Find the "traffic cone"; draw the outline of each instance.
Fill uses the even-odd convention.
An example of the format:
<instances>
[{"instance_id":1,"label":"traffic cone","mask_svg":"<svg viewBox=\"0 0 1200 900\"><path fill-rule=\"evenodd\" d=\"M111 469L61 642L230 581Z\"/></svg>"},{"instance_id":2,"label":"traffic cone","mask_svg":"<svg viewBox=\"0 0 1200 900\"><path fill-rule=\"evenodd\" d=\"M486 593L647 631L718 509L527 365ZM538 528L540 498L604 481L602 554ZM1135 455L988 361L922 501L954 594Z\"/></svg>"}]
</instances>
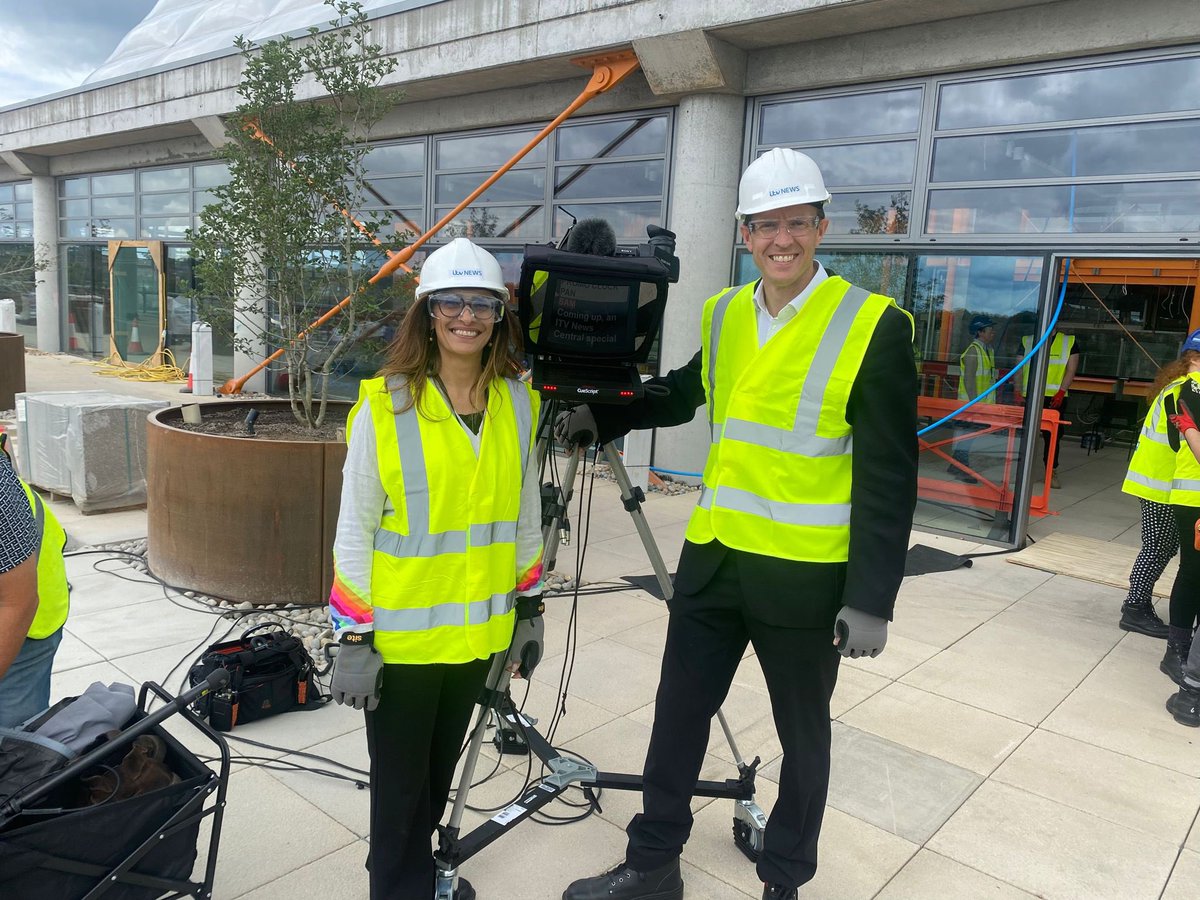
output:
<instances>
[{"instance_id":1,"label":"traffic cone","mask_svg":"<svg viewBox=\"0 0 1200 900\"><path fill-rule=\"evenodd\" d=\"M187 373L186 386L180 389L179 393L193 393L192 357L189 355L187 366Z\"/></svg>"},{"instance_id":2,"label":"traffic cone","mask_svg":"<svg viewBox=\"0 0 1200 900\"><path fill-rule=\"evenodd\" d=\"M143 350L140 340L138 321L135 316L131 321L131 326L128 344L127 345L127 354L142 354Z\"/></svg>"},{"instance_id":3,"label":"traffic cone","mask_svg":"<svg viewBox=\"0 0 1200 900\"><path fill-rule=\"evenodd\" d=\"M73 311L69 311L68 318L69 340L69 352L77 352L83 349L80 345L75 319Z\"/></svg>"}]
</instances>

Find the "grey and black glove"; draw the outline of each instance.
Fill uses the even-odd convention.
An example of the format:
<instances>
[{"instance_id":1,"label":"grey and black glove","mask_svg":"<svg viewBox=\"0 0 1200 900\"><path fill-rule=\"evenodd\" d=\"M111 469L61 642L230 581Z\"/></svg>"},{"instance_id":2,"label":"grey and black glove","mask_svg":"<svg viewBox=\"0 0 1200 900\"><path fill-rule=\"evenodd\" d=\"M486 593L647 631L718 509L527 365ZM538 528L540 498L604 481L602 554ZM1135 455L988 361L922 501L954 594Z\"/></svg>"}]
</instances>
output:
<instances>
[{"instance_id":1,"label":"grey and black glove","mask_svg":"<svg viewBox=\"0 0 1200 900\"><path fill-rule=\"evenodd\" d=\"M887 619L844 605L837 615L835 622L835 635L838 639L837 647L840 654L851 658L866 657L876 657L883 651L887 640Z\"/></svg>"},{"instance_id":2,"label":"grey and black glove","mask_svg":"<svg viewBox=\"0 0 1200 900\"><path fill-rule=\"evenodd\" d=\"M383 675L383 658L373 646L373 632L359 633L347 632L339 640L338 653L334 659L331 686L332 697L335 702L357 709L374 710L378 706Z\"/></svg>"},{"instance_id":3,"label":"grey and black glove","mask_svg":"<svg viewBox=\"0 0 1200 900\"><path fill-rule=\"evenodd\" d=\"M579 444L589 445L595 442L598 436L598 427L593 414L587 405L581 405L563 411L556 417L553 431L555 437L560 444L568 447Z\"/></svg>"},{"instance_id":4,"label":"grey and black glove","mask_svg":"<svg viewBox=\"0 0 1200 900\"><path fill-rule=\"evenodd\" d=\"M533 672L543 655L544 624L542 616L544 609L544 601L541 595L530 597L518 597L516 603L516 624L506 663L507 666L518 665L514 674L527 679Z\"/></svg>"}]
</instances>

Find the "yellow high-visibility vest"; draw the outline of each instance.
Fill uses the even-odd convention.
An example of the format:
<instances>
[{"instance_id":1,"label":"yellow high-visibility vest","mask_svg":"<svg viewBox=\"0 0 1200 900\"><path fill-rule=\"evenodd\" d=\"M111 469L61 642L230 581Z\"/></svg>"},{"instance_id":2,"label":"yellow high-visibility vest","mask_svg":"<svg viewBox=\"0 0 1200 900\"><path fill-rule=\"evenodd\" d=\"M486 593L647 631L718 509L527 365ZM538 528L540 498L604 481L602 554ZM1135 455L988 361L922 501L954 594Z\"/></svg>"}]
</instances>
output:
<instances>
[{"instance_id":1,"label":"yellow high-visibility vest","mask_svg":"<svg viewBox=\"0 0 1200 900\"><path fill-rule=\"evenodd\" d=\"M21 483L29 502L38 532L37 569L38 605L36 614L27 633L28 638L45 639L58 631L66 621L69 609L69 590L63 554L66 538L63 528L38 495L27 484Z\"/></svg>"},{"instance_id":2,"label":"yellow high-visibility vest","mask_svg":"<svg viewBox=\"0 0 1200 900\"><path fill-rule=\"evenodd\" d=\"M1167 385L1154 399L1146 416L1122 486L1122 492L1162 504L1168 504L1176 465L1176 453L1170 449L1168 437L1168 423L1163 401L1170 394L1178 395L1178 389L1186 379L1180 378Z\"/></svg>"},{"instance_id":3,"label":"yellow high-visibility vest","mask_svg":"<svg viewBox=\"0 0 1200 900\"><path fill-rule=\"evenodd\" d=\"M523 475L534 437L540 398L528 385L509 378L499 379L490 385L478 453L437 386L427 385L421 407L396 414L408 398L404 380L375 378L362 382L355 412L366 404L374 424L381 482L390 501L375 536L371 580L375 645L387 663L459 663L486 657L507 647L513 635L516 577L516 535Z\"/></svg>"},{"instance_id":4,"label":"yellow high-visibility vest","mask_svg":"<svg viewBox=\"0 0 1200 900\"><path fill-rule=\"evenodd\" d=\"M1200 507L1200 465L1190 447L1181 434L1178 450L1175 454L1175 464L1171 482L1171 489L1167 502L1172 505L1192 507ZM1164 392L1178 400L1182 388L1189 379L1200 383L1200 373L1189 373L1186 377L1179 380Z\"/></svg>"},{"instance_id":5,"label":"yellow high-visibility vest","mask_svg":"<svg viewBox=\"0 0 1200 900\"><path fill-rule=\"evenodd\" d=\"M975 353L978 357L976 365L973 396L978 396L994 384L997 378L994 350L978 340L973 340L960 356L960 376L958 390L958 399L965 401L972 399L966 388L965 381L967 369L966 362L968 354ZM994 392L978 402L982 403L996 403Z\"/></svg>"},{"instance_id":6,"label":"yellow high-visibility vest","mask_svg":"<svg viewBox=\"0 0 1200 900\"><path fill-rule=\"evenodd\" d=\"M711 439L700 500L689 521L685 538L698 544L717 539L730 548L787 559L816 562L838 562L848 560L853 437L845 415L850 393L879 319L894 300L860 289L833 275L815 290L796 316L759 348L753 284L731 288L707 300L702 319L702 375L705 387Z\"/></svg>"},{"instance_id":7,"label":"yellow high-visibility vest","mask_svg":"<svg viewBox=\"0 0 1200 900\"><path fill-rule=\"evenodd\" d=\"M1045 397L1053 397L1061 389L1069 359L1074 349L1075 336L1056 333L1051 343L1044 391ZM1028 396L1028 383L1029 365L1022 367L1022 394ZM1033 335L1026 335L1021 340L1022 351L1027 355L1033 342Z\"/></svg>"}]
</instances>

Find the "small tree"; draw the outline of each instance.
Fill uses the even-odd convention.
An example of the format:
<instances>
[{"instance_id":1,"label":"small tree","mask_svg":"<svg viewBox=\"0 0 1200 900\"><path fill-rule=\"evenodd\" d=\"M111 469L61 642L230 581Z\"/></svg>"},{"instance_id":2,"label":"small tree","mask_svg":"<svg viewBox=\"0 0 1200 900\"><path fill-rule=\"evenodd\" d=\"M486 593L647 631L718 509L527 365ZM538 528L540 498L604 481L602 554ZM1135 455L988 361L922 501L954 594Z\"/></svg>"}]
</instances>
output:
<instances>
[{"instance_id":1,"label":"small tree","mask_svg":"<svg viewBox=\"0 0 1200 900\"><path fill-rule=\"evenodd\" d=\"M229 141L218 153L229 163L229 182L213 191L216 199L201 212L199 228L191 234L198 284L195 296L202 314L242 352L261 352L263 346L284 348L289 398L298 421L316 427L324 421L330 377L338 363L392 308L395 299L390 288L367 288L374 267L364 265L379 247L345 215L363 206L370 131L396 98L378 87L397 64L370 41L370 27L359 3L352 0L324 0L336 15L328 32L311 27L305 37L254 43L240 36L236 42L245 63L238 91L243 99L229 123ZM308 325L347 295L355 297L347 309L325 326L301 337ZM297 95L301 86L315 83L326 96L319 101L302 101ZM355 214L371 235L381 233L386 221ZM384 249L395 250L402 243L393 236Z\"/></svg>"},{"instance_id":2,"label":"small tree","mask_svg":"<svg viewBox=\"0 0 1200 900\"><path fill-rule=\"evenodd\" d=\"M30 244L0 244L0 298L10 298L16 301L18 309L18 316L28 312L27 304L33 301L31 295L39 279L37 274L49 267L44 245L38 245L38 254Z\"/></svg>"}]
</instances>

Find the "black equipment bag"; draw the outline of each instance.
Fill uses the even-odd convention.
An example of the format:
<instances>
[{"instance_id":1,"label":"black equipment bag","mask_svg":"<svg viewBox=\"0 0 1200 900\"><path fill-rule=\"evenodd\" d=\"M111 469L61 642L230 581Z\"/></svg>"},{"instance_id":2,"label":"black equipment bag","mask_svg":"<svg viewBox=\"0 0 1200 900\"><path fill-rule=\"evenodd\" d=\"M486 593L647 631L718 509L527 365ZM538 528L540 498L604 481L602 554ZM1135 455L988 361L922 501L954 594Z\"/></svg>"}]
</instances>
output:
<instances>
[{"instance_id":1,"label":"black equipment bag","mask_svg":"<svg viewBox=\"0 0 1200 900\"><path fill-rule=\"evenodd\" d=\"M228 671L230 680L227 688L202 697L194 706L198 714L207 718L212 727L219 731L230 731L236 725L254 721L294 709L315 709L323 703L314 675L314 662L300 640L273 623L264 623L248 629L240 639L210 645L191 668L188 679L191 685L199 684L215 669L222 668Z\"/></svg>"}]
</instances>

